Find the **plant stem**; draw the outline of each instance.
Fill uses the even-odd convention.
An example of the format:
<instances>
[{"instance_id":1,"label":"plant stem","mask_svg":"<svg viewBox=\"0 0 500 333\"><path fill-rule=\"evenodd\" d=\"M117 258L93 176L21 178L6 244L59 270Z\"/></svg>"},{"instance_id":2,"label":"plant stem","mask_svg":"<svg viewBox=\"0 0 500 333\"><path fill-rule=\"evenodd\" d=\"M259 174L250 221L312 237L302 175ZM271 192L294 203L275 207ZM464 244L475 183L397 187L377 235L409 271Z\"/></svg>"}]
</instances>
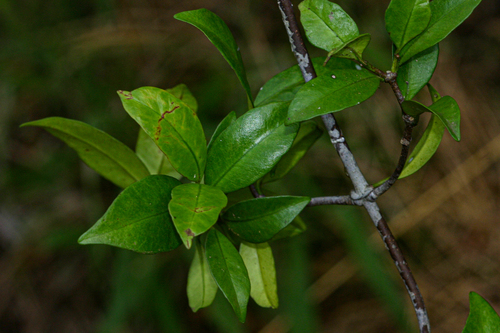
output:
<instances>
[{"instance_id":1,"label":"plant stem","mask_svg":"<svg viewBox=\"0 0 500 333\"><path fill-rule=\"evenodd\" d=\"M362 203L379 232L395 263L405 284L416 313L421 333L430 333L430 327L427 314L421 293L396 241L387 224L380 213L377 203L373 200L367 200L367 195L371 194L372 190L358 166L349 148L340 128L332 114L322 115L322 119L328 131L331 141L339 155L354 186L354 190L351 194L350 198L353 203ZM293 11L292 5L290 0L277 0L279 8L281 12L284 24L287 31L293 52L297 60L304 79L307 82L317 77L306 49ZM397 171L401 164L404 165L407 155L407 150L402 152ZM345 197L331 197L338 201L347 204L349 200ZM400 105L404 100L400 91L398 96L397 92L398 88L395 93ZM406 133L405 129L405 138L408 133L411 141L411 130ZM407 146L402 139L403 149ZM395 77L390 79L392 79L396 89ZM409 128L405 118L406 127ZM319 203L319 198L315 198Z\"/></svg>"}]
</instances>

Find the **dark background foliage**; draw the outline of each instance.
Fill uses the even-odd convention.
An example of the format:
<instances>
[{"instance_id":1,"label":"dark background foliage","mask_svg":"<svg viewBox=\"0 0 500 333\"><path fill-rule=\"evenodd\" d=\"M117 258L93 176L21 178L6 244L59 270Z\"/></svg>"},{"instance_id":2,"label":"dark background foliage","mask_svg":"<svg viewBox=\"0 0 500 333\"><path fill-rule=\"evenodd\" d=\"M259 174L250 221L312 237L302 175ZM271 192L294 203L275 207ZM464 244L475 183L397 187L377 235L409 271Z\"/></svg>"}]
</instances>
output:
<instances>
[{"instance_id":1,"label":"dark background foliage","mask_svg":"<svg viewBox=\"0 0 500 333\"><path fill-rule=\"evenodd\" d=\"M0 1L0 332L396 332L399 328L371 283L366 252L352 251L360 241L349 229L353 224L367 236L375 230L361 210L348 207L314 207L302 213L309 231L295 238L278 241L273 246L277 262L280 303L279 310L260 309L251 301L246 325L239 324L220 293L212 307L192 314L185 293L188 264L194 252L181 248L166 254L147 256L105 246L79 246L75 240L99 218L120 190L80 162L74 152L44 131L36 128L18 128L21 123L50 116L62 116L83 121L104 130L133 148L138 127L122 109L116 90L131 90L144 85L166 88L185 82L197 98L206 134L210 135L224 115L235 109L240 116L246 109L245 94L228 65L199 31L172 18L176 12L204 7L214 11L228 23L241 49L254 94L272 75L295 64L275 1L238 0L194 1L123 0L51 1ZM484 0L468 20L442 43L438 68L431 82L443 94L455 97L462 109L462 142L456 144L447 133L431 162L414 176L401 181L380 199L380 204L406 254L427 303L434 332L460 332L468 314L468 291L478 291L500 311L500 92L500 3ZM402 124L395 98L385 86L371 100L337 115L362 170L373 184L391 173L397 160ZM334 150L325 136L286 179L271 186L274 193L318 196L349 193L349 183ZM361 32L374 36L365 56L382 69L389 69L391 44L385 32L383 17L388 0L338 1L358 23ZM367 239L370 251L381 255L388 273L404 298L404 291L396 271L376 234ZM420 94L419 100L429 102L427 94ZM421 123L416 136L424 129Z\"/></svg>"}]
</instances>

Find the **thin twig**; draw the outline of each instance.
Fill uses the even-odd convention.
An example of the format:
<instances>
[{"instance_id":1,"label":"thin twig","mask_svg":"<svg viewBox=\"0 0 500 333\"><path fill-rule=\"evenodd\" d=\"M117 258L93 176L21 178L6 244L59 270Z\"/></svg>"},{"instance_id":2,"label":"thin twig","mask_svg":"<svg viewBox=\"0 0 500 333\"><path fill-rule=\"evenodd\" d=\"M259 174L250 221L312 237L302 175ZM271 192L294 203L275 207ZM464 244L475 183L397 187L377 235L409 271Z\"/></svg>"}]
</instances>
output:
<instances>
[{"instance_id":1,"label":"thin twig","mask_svg":"<svg viewBox=\"0 0 500 333\"><path fill-rule=\"evenodd\" d=\"M331 205L362 205L362 202L357 202L353 200L350 196L346 195L344 196L335 196L321 197L317 197L311 198L311 200L307 206Z\"/></svg>"},{"instance_id":2,"label":"thin twig","mask_svg":"<svg viewBox=\"0 0 500 333\"><path fill-rule=\"evenodd\" d=\"M332 114L328 114L321 117L329 133L331 140L343 163L355 189L349 198L354 201L358 201L362 203L377 228L395 263L407 288L410 297L416 313L421 333L430 333L430 327L422 296L398 245L385 221L381 216L378 205L374 201L366 200L366 196L372 192L370 187L360 170L349 148L340 128ZM278 0L278 5L282 14L283 21L289 37L293 52L298 62L306 83L316 77L312 64L302 39L290 0ZM394 83L396 78L395 75L389 77L392 73L388 73L387 79ZM395 94L400 104L403 102L402 95ZM406 162L407 150L398 164L398 169L402 159ZM411 141L411 129L409 135Z\"/></svg>"}]
</instances>

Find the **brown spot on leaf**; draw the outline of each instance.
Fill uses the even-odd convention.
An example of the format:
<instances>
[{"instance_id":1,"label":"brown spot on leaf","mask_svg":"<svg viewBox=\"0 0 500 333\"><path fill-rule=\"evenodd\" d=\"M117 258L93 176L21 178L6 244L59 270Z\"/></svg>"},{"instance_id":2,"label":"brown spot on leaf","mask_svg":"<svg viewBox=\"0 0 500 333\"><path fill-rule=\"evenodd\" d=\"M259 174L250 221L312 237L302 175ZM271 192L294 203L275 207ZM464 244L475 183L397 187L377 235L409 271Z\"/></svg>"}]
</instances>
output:
<instances>
[{"instance_id":1,"label":"brown spot on leaf","mask_svg":"<svg viewBox=\"0 0 500 333\"><path fill-rule=\"evenodd\" d=\"M158 125L155 132L155 140L158 141L161 133L161 121L164 120L165 115L173 112L181 106L177 105L172 108L174 109L168 110L162 113L160 118L158 121Z\"/></svg>"},{"instance_id":2,"label":"brown spot on leaf","mask_svg":"<svg viewBox=\"0 0 500 333\"><path fill-rule=\"evenodd\" d=\"M186 235L189 236L194 237L195 235L192 231L192 230L188 228L188 229L185 230Z\"/></svg>"},{"instance_id":3,"label":"brown spot on leaf","mask_svg":"<svg viewBox=\"0 0 500 333\"><path fill-rule=\"evenodd\" d=\"M126 92L122 90L118 90L118 93L122 95L127 99L133 99L132 93L130 92L126 93Z\"/></svg>"}]
</instances>

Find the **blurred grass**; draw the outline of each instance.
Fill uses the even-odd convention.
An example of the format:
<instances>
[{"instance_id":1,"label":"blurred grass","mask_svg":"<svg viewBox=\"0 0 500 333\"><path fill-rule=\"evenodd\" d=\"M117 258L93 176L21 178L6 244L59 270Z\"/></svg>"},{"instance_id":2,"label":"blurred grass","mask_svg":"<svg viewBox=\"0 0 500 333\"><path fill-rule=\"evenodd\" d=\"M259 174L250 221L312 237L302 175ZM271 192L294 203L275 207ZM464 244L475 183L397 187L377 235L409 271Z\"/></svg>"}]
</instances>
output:
<instances>
[{"instance_id":1,"label":"blurred grass","mask_svg":"<svg viewBox=\"0 0 500 333\"><path fill-rule=\"evenodd\" d=\"M185 291L188 264L192 254L182 249L156 256L143 256L103 246L78 246L75 240L100 217L119 190L81 163L68 147L41 130L17 128L21 123L49 116L62 116L85 121L133 147L138 127L122 109L116 90L129 90L146 85L166 88L185 82L197 98L206 134L210 135L224 115L233 109L242 115L246 108L245 95L232 71L200 32L171 18L179 11L207 7L226 20L240 46L254 94L268 78L295 63L274 1L137 1L0 1L0 331L5 332L392 332L399 331L383 296L364 277L377 254L389 280L405 298L397 272L375 233L365 245L366 233L374 231L369 221L356 209L321 207L308 210L302 215L310 229L298 238L276 242L273 248L277 258L280 305L279 310L260 309L251 301L246 325L239 324L220 293L213 306L193 314L188 306ZM462 108L462 142L458 145L447 135L432 162L417 174L398 183L379 203L399 240L424 295L434 332L460 332L468 312L468 292L474 289L500 310L500 227L500 168L500 103L500 3L484 0L471 17L442 43L439 67L431 82L444 95L452 95ZM397 159L402 126L396 102L388 87L382 87L372 100L337 116L363 171L372 184L390 174ZM317 196L349 193L350 186L339 160L325 136L286 179L269 187L273 192ZM360 31L373 34L366 56L375 65L388 69L391 44L384 31L383 15L388 1L358 0L339 3L359 22ZM424 93L418 98L429 101Z\"/></svg>"}]
</instances>

